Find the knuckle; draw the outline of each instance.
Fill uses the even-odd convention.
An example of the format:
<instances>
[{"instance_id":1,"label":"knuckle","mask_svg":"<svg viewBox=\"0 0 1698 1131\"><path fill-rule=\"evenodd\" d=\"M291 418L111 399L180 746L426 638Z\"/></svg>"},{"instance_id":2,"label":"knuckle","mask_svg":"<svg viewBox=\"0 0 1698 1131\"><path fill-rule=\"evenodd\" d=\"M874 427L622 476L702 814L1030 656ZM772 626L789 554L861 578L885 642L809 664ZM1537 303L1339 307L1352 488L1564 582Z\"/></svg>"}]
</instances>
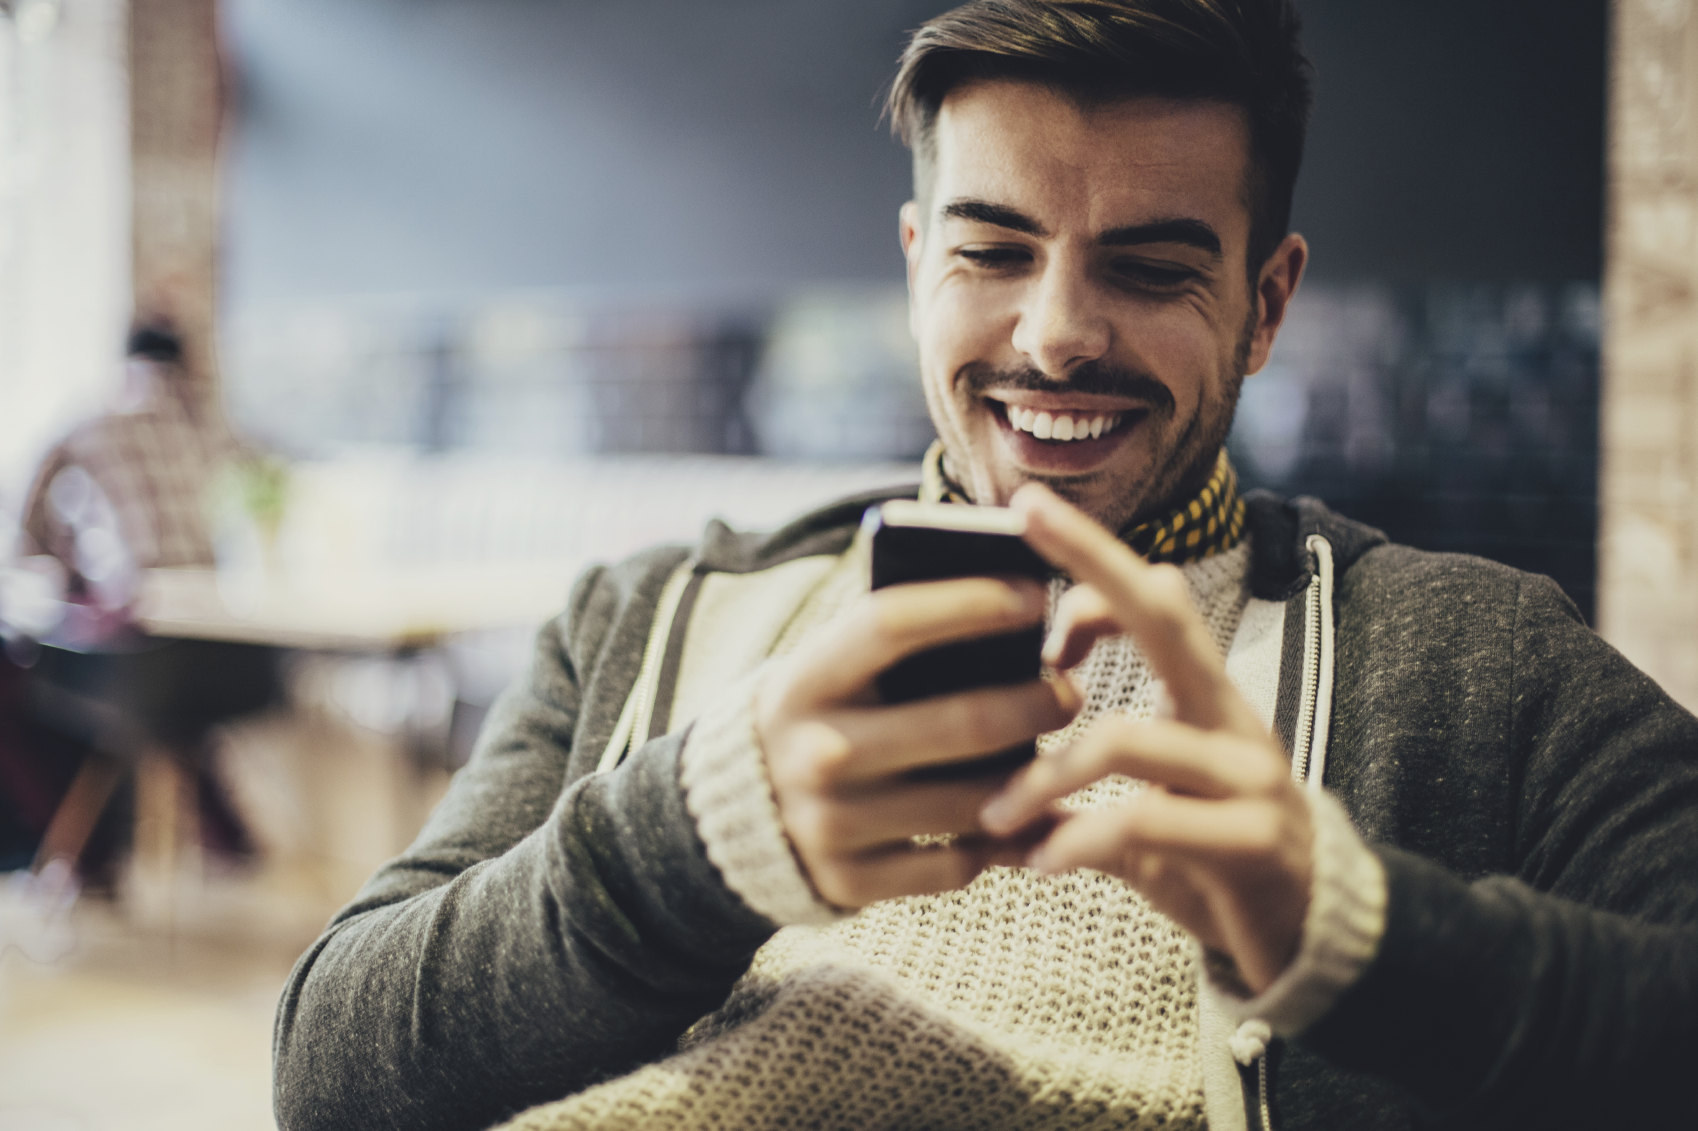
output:
<instances>
[{"instance_id":1,"label":"knuckle","mask_svg":"<svg viewBox=\"0 0 1698 1131\"><path fill-rule=\"evenodd\" d=\"M838 869L827 867L819 867L814 870L810 878L817 893L824 902L840 907L851 907L858 906L846 892L843 879Z\"/></svg>"},{"instance_id":2,"label":"knuckle","mask_svg":"<svg viewBox=\"0 0 1698 1131\"><path fill-rule=\"evenodd\" d=\"M781 808L781 818L787 835L799 854L810 859L822 856L828 851L829 845L823 833L821 811L824 806L816 799L809 797L789 799Z\"/></svg>"},{"instance_id":3,"label":"knuckle","mask_svg":"<svg viewBox=\"0 0 1698 1131\"><path fill-rule=\"evenodd\" d=\"M1160 889L1166 886L1172 877L1172 867L1164 856L1153 854L1146 854L1139 858L1136 867L1140 885L1150 889Z\"/></svg>"},{"instance_id":4,"label":"knuckle","mask_svg":"<svg viewBox=\"0 0 1698 1131\"><path fill-rule=\"evenodd\" d=\"M1002 622L1010 626L1029 625L1043 616L1047 603L1046 589L1042 583L1027 579L1018 579L1013 581L999 580L995 596L996 608Z\"/></svg>"},{"instance_id":5,"label":"knuckle","mask_svg":"<svg viewBox=\"0 0 1698 1131\"><path fill-rule=\"evenodd\" d=\"M855 759L855 751L847 737L834 728L822 723L816 723L808 728L805 744L807 753L802 770L803 782L814 792L826 792L840 784L846 776Z\"/></svg>"},{"instance_id":6,"label":"knuckle","mask_svg":"<svg viewBox=\"0 0 1698 1131\"><path fill-rule=\"evenodd\" d=\"M859 908L875 901L879 898L873 878L865 867L841 866L831 868L828 882L817 883L821 895L829 902L841 907Z\"/></svg>"},{"instance_id":7,"label":"knuckle","mask_svg":"<svg viewBox=\"0 0 1698 1131\"><path fill-rule=\"evenodd\" d=\"M783 740L769 750L768 763L775 791L786 794L819 795L829 793L840 785L854 759L854 750L846 737L834 728L816 719L794 725L785 731Z\"/></svg>"},{"instance_id":8,"label":"knuckle","mask_svg":"<svg viewBox=\"0 0 1698 1131\"><path fill-rule=\"evenodd\" d=\"M1011 741L1011 734L1015 727L1011 726L1005 699L1000 696L987 701L978 698L953 700L949 706L949 729L973 752L991 749Z\"/></svg>"},{"instance_id":9,"label":"knuckle","mask_svg":"<svg viewBox=\"0 0 1698 1131\"><path fill-rule=\"evenodd\" d=\"M864 621L867 630L876 644L889 645L900 641L905 635L903 631L909 619L896 600L886 593L875 593L869 599L869 609Z\"/></svg>"},{"instance_id":10,"label":"knuckle","mask_svg":"<svg viewBox=\"0 0 1698 1131\"><path fill-rule=\"evenodd\" d=\"M1139 791L1124 805L1122 812L1124 817L1117 830L1117 843L1122 851L1154 851L1155 839L1152 833L1152 819L1159 815L1159 787L1148 787Z\"/></svg>"},{"instance_id":11,"label":"knuckle","mask_svg":"<svg viewBox=\"0 0 1698 1131\"><path fill-rule=\"evenodd\" d=\"M837 851L849 845L856 833L859 823L845 806L829 802L821 802L814 805L812 817L817 845L828 851Z\"/></svg>"},{"instance_id":12,"label":"knuckle","mask_svg":"<svg viewBox=\"0 0 1698 1131\"><path fill-rule=\"evenodd\" d=\"M1288 780L1288 771L1285 765L1273 759L1263 756L1259 749L1256 757L1246 760L1242 773L1242 779L1248 791L1259 796L1270 796L1278 793Z\"/></svg>"}]
</instances>

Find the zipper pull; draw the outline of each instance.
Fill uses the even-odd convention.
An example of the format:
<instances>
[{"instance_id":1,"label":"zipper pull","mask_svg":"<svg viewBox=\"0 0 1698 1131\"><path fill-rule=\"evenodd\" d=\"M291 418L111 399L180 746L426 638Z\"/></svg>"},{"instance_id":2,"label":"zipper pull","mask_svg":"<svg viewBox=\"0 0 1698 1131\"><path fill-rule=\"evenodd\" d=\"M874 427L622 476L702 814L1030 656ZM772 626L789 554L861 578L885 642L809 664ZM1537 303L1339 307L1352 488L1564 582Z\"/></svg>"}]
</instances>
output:
<instances>
[{"instance_id":1,"label":"zipper pull","mask_svg":"<svg viewBox=\"0 0 1698 1131\"><path fill-rule=\"evenodd\" d=\"M1272 1037L1271 1027L1264 1021L1257 1019L1252 1019L1241 1023L1230 1039L1229 1046L1236 1062L1246 1067L1250 1066L1259 1058L1265 1055L1268 1043Z\"/></svg>"}]
</instances>

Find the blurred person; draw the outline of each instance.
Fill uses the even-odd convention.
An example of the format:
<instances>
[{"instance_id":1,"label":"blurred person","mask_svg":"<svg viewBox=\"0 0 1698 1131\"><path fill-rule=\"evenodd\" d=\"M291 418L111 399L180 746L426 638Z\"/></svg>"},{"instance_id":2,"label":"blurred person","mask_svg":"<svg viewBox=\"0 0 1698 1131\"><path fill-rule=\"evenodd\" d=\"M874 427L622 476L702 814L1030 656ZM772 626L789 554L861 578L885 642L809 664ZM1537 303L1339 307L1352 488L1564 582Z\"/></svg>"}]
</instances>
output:
<instances>
[{"instance_id":1,"label":"blurred person","mask_svg":"<svg viewBox=\"0 0 1698 1131\"><path fill-rule=\"evenodd\" d=\"M209 503L219 479L254 455L199 392L181 338L171 319L155 317L139 320L128 336L122 384L109 407L72 427L39 464L21 514L18 543L0 595L0 633L28 664L27 717L20 724L32 738L0 749L6 779L33 782L35 789L6 789L19 815L11 835L39 840L38 869L60 857L103 884L113 880L121 842L101 820L131 765L150 750L166 751L186 768L195 791L201 839L208 848L240 855L251 850L245 829L215 779L206 755L214 725L270 705L279 692L275 650L233 642L153 639L134 622L144 571L157 568L210 568L217 564Z\"/></svg>"},{"instance_id":2,"label":"blurred person","mask_svg":"<svg viewBox=\"0 0 1698 1131\"><path fill-rule=\"evenodd\" d=\"M1312 500L1240 493L1223 449L1241 381L1265 364L1310 254L1288 223L1312 81L1290 0L975 0L922 26L908 43L889 104L914 158L914 196L899 216L922 383L938 436L915 490L844 500L762 538L713 527L698 548L662 548L584 576L416 843L375 875L297 965L279 1005L275 1103L282 1128L437 1128L518 1127L1506 1127L1694 1125L1698 1103L1681 1070L1698 1052L1698 722L1594 635L1553 582L1482 560L1402 548ZM882 497L1010 506L1058 576L1048 585L979 578L869 589L861 513ZM878 673L922 648L1047 622L1053 678L890 706L873 689ZM1018 771L939 778L935 770L1036 739L1039 757Z\"/></svg>"},{"instance_id":3,"label":"blurred person","mask_svg":"<svg viewBox=\"0 0 1698 1131\"><path fill-rule=\"evenodd\" d=\"M140 322L129 335L122 384L110 408L80 423L51 448L37 470L22 512L19 558L46 557L57 564L64 595L71 604L107 615L108 624L117 624L133 600L139 572L154 567L211 567L216 563L208 511L208 495L219 474L241 451L222 415L197 402L181 339L169 320L153 319Z\"/></svg>"}]
</instances>

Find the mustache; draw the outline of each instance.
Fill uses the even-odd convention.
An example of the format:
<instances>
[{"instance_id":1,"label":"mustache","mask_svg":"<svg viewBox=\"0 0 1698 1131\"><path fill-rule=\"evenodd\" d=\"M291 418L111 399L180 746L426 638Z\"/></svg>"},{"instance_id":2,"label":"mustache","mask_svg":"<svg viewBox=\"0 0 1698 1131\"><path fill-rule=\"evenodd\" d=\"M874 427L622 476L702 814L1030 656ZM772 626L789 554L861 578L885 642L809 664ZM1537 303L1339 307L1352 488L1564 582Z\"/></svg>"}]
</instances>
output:
<instances>
[{"instance_id":1,"label":"mustache","mask_svg":"<svg viewBox=\"0 0 1698 1131\"><path fill-rule=\"evenodd\" d=\"M961 376L968 392L978 395L997 389L1059 394L1073 393L1115 396L1147 402L1157 412L1173 409L1173 395L1166 386L1147 374L1107 363L1092 361L1073 369L1066 380L1056 380L1031 367L998 368L981 365L969 366Z\"/></svg>"}]
</instances>

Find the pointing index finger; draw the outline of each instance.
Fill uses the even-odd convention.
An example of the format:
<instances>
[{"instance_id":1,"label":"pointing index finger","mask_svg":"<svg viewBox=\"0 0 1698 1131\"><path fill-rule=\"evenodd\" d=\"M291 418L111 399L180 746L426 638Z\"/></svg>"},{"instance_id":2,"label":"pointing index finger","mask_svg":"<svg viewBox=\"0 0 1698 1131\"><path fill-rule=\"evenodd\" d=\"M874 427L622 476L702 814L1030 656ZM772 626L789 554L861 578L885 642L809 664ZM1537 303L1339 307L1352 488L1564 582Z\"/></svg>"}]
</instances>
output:
<instances>
[{"instance_id":1,"label":"pointing index finger","mask_svg":"<svg viewBox=\"0 0 1698 1131\"><path fill-rule=\"evenodd\" d=\"M1133 636L1167 686L1180 720L1205 728L1222 728L1257 734L1261 728L1227 676L1224 663L1179 571L1171 566L1151 566L1105 528L1040 485L1031 482L1014 494L1010 506L1026 518L1026 539L1045 558L1100 594L1118 625Z\"/></svg>"}]
</instances>

